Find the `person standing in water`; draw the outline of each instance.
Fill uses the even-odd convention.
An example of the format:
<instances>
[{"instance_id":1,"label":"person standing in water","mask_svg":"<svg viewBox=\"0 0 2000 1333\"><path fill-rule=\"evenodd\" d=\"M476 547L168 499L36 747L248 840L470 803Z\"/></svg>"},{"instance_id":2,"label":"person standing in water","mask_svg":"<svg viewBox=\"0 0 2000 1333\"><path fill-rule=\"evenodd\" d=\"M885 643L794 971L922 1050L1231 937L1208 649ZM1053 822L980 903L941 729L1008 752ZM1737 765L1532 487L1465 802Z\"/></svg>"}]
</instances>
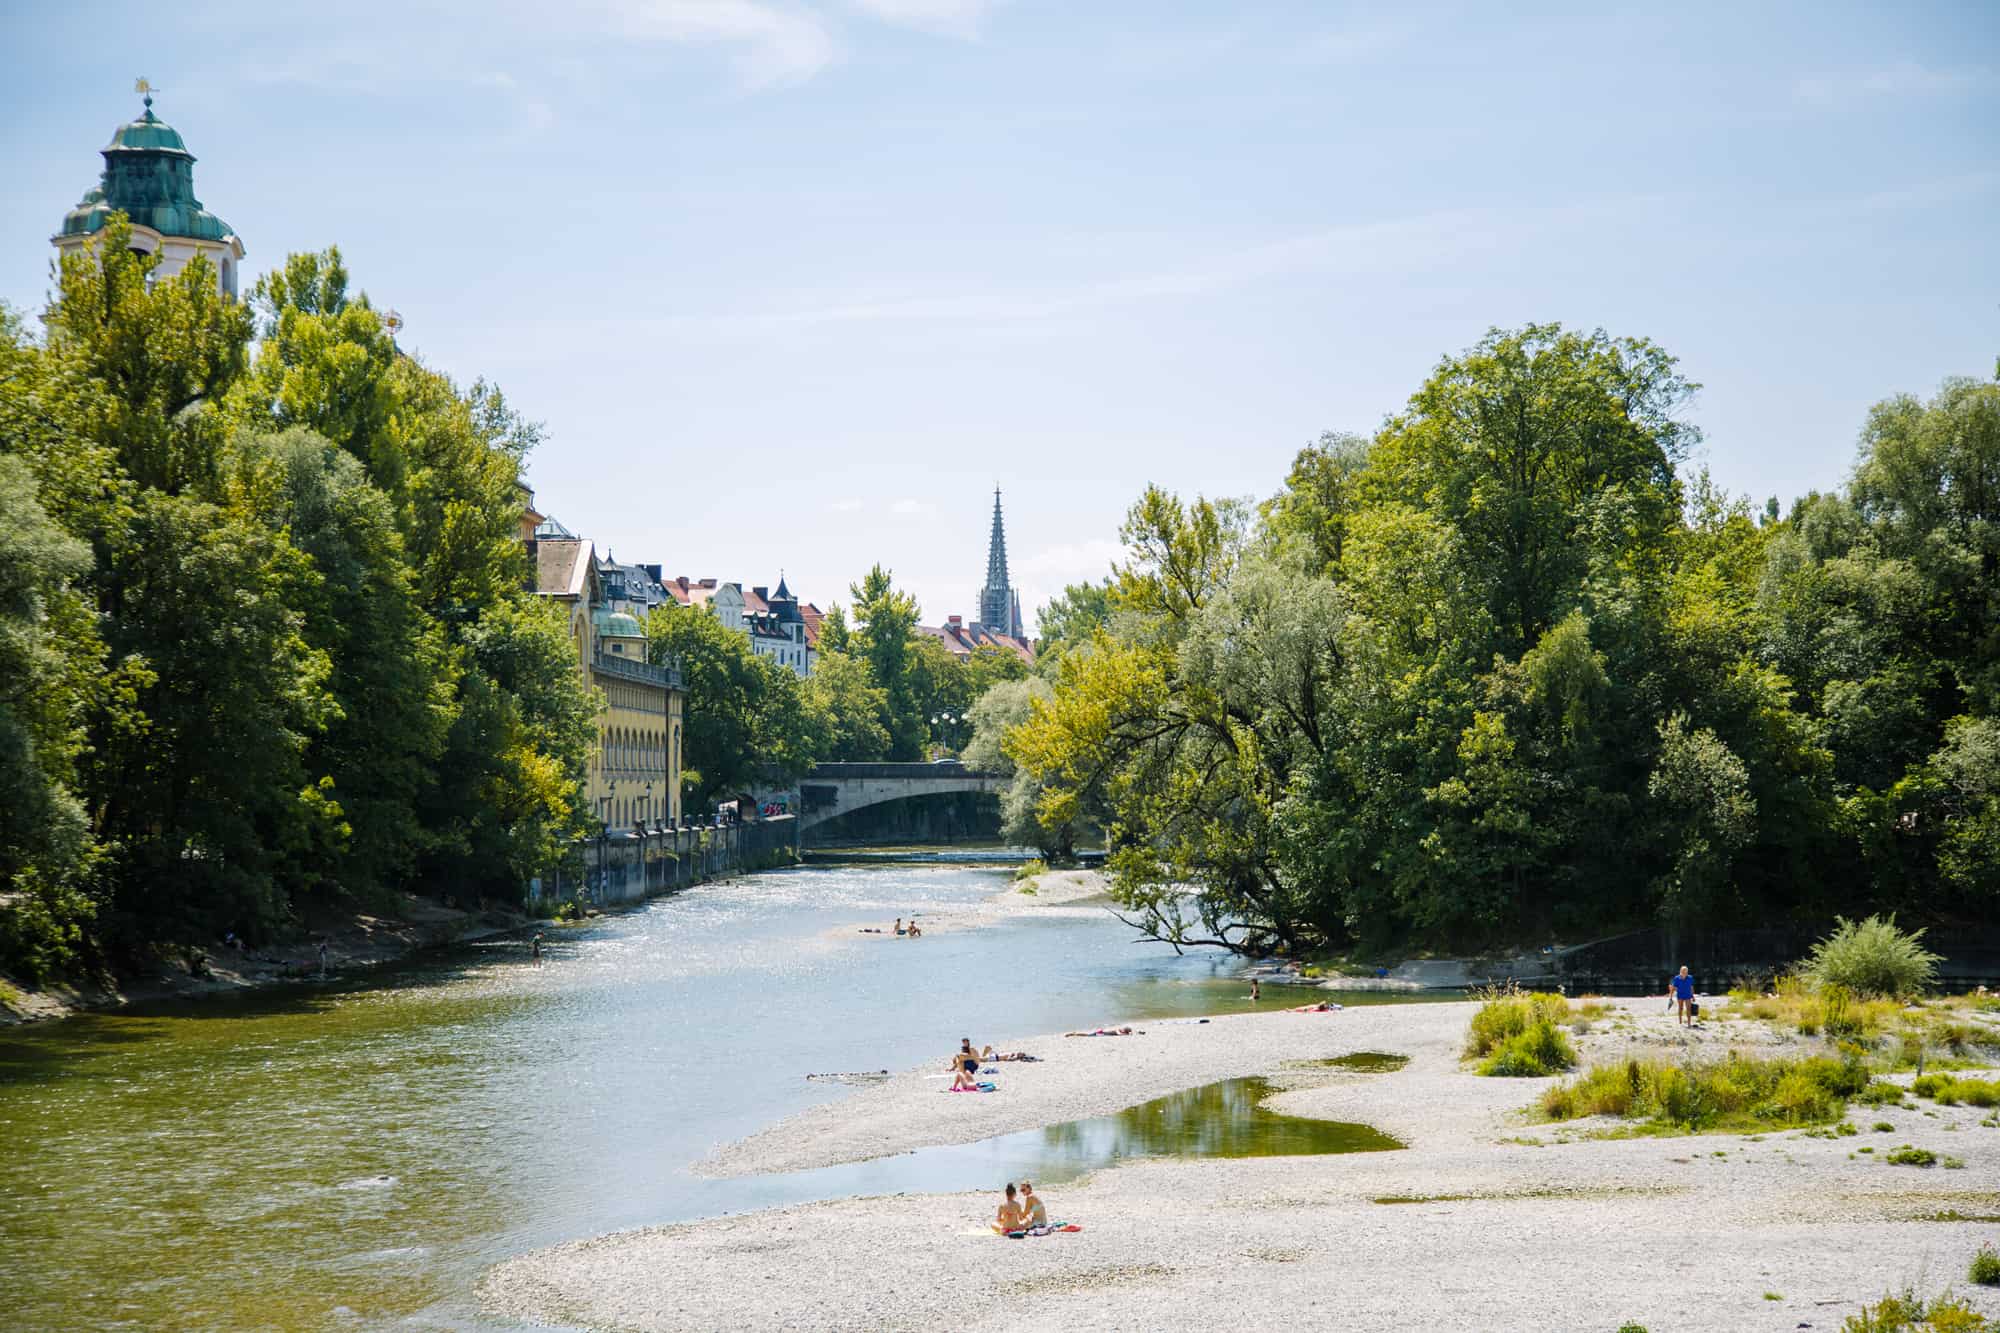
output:
<instances>
[{"instance_id":1,"label":"person standing in water","mask_svg":"<svg viewBox=\"0 0 2000 1333\"><path fill-rule=\"evenodd\" d=\"M541 966L542 958L542 946L543 934L538 931L533 934L531 942L531 957L536 967Z\"/></svg>"},{"instance_id":2,"label":"person standing in water","mask_svg":"<svg viewBox=\"0 0 2000 1333\"><path fill-rule=\"evenodd\" d=\"M1253 977L1249 999L1254 1002L1261 1000L1260 984L1257 979Z\"/></svg>"},{"instance_id":3,"label":"person standing in water","mask_svg":"<svg viewBox=\"0 0 2000 1333\"><path fill-rule=\"evenodd\" d=\"M1692 1026L1695 985L1688 966L1683 965L1670 983L1670 992L1675 1002L1679 1023L1683 1026Z\"/></svg>"}]
</instances>

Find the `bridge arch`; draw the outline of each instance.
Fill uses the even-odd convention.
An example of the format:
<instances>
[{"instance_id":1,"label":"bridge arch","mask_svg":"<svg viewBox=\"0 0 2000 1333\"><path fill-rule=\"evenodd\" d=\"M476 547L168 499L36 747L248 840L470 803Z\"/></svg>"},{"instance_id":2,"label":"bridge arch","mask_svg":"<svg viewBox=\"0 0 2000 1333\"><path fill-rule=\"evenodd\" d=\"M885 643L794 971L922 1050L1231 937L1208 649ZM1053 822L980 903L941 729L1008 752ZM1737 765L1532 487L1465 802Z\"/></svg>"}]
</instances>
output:
<instances>
[{"instance_id":1,"label":"bridge arch","mask_svg":"<svg viewBox=\"0 0 2000 1333\"><path fill-rule=\"evenodd\" d=\"M872 806L921 796L968 792L999 794L1009 781L1001 774L970 769L955 760L936 763L833 763L817 765L800 779L799 826L801 834L828 820Z\"/></svg>"}]
</instances>

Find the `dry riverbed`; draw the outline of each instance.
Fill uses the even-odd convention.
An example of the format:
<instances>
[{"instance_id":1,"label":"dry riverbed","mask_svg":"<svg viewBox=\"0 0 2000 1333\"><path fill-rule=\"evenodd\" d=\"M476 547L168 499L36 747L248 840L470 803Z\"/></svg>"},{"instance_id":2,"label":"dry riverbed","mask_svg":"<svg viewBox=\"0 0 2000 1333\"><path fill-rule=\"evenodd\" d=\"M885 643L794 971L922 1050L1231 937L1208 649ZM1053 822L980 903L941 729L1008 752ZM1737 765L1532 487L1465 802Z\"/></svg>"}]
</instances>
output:
<instances>
[{"instance_id":1,"label":"dry riverbed","mask_svg":"<svg viewBox=\"0 0 2000 1333\"><path fill-rule=\"evenodd\" d=\"M1629 1319L1655 1329L1827 1330L1891 1288L1956 1284L1981 1240L2000 1240L2000 1129L1979 1123L1992 1113L1964 1107L1851 1108L1861 1136L1827 1139L1797 1133L1610 1140L1590 1137L1592 1124L1534 1125L1523 1112L1549 1080L1480 1079L1458 1060L1471 1004L1366 1007L1325 1014L1278 1012L1145 1024L1143 1037L992 1039L1045 1057L1042 1064L1006 1066L993 1096L944 1095L934 1069L910 1071L720 1148L698 1169L724 1176L830 1165L1097 1115L1218 1079L1261 1073L1283 1088L1270 1105L1288 1114L1367 1123L1403 1139L1406 1150L1323 1157L1131 1161L1046 1193L1053 1214L1083 1224L1083 1232L1015 1242L976 1233L997 1203L997 1192L842 1200L605 1236L518 1257L488 1272L480 1291L489 1310L535 1323L615 1330L757 1328L1152 1329L1202 1322L1303 1321L1303 1327L1349 1329L1613 1330ZM1586 1063L1635 1050L1789 1044L1756 1024L1717 1023L1684 1037L1655 1000L1621 1001L1578 1042ZM1402 1052L1411 1062L1394 1074L1331 1074L1295 1063L1359 1051ZM1906 1142L1963 1160L1963 1170L1886 1166L1882 1154ZM1974 1302L2000 1308L2000 1298L1975 1288Z\"/></svg>"}]
</instances>

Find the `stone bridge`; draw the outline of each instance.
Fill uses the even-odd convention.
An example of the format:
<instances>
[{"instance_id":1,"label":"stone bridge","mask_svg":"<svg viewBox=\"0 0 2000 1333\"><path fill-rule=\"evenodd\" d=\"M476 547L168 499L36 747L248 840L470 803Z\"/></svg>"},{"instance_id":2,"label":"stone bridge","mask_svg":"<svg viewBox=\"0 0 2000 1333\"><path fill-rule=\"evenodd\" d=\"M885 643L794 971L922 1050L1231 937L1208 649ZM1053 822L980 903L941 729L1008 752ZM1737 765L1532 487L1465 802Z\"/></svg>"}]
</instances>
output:
<instances>
[{"instance_id":1,"label":"stone bridge","mask_svg":"<svg viewBox=\"0 0 2000 1333\"><path fill-rule=\"evenodd\" d=\"M954 760L931 763L829 763L817 765L800 779L799 830L801 834L826 820L866 807L917 796L964 792L1002 793L1009 780L1000 774L973 770Z\"/></svg>"}]
</instances>

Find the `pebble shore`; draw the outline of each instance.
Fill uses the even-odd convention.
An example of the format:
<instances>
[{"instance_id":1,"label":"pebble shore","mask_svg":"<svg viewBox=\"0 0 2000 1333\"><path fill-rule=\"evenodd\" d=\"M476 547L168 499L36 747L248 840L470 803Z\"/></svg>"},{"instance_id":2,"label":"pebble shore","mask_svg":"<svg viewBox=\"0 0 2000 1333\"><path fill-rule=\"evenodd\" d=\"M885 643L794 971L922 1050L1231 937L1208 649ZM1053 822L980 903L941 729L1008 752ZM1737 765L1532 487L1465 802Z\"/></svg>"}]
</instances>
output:
<instances>
[{"instance_id":1,"label":"pebble shore","mask_svg":"<svg viewBox=\"0 0 2000 1333\"><path fill-rule=\"evenodd\" d=\"M1045 1193L1053 1214L1084 1224L1084 1232L1021 1242L977 1233L998 1197L990 1193L850 1199L597 1237L517 1257L488 1272L479 1291L489 1312L543 1326L611 1330L754 1329L1141 1329L1279 1321L1329 1329L1613 1330L1631 1320L1655 1330L1829 1330L1889 1290L1958 1288L1977 1245L2000 1237L2000 1130L1980 1123L1992 1113L1964 1107L1851 1108L1860 1136L1824 1139L1797 1133L1628 1139L1590 1137L1603 1124L1536 1125L1524 1113L1548 1080L1478 1078L1460 1059L1469 1002L1304 1013L1262 1012L1142 1024L1142 1038L995 1037L1046 1059L1005 1069L1000 1095L942 1097L929 1069L908 1071L719 1149L699 1169L730 1176L829 1165L1102 1114L1216 1079L1262 1073L1282 1087L1269 1104L1284 1113L1368 1123L1405 1141L1406 1150L1312 1158L1158 1159L1125 1163ZM1756 1023L1716 1021L1687 1034L1650 999L1620 1001L1577 1042L1586 1064L1635 1050L1698 1055L1806 1044ZM1360 1051L1402 1052L1409 1066L1386 1074L1331 1074L1294 1063ZM1963 1170L1886 1166L1882 1153L1906 1142L1963 1160ZM2000 1294L1971 1289L1975 1305L2000 1310Z\"/></svg>"}]
</instances>

